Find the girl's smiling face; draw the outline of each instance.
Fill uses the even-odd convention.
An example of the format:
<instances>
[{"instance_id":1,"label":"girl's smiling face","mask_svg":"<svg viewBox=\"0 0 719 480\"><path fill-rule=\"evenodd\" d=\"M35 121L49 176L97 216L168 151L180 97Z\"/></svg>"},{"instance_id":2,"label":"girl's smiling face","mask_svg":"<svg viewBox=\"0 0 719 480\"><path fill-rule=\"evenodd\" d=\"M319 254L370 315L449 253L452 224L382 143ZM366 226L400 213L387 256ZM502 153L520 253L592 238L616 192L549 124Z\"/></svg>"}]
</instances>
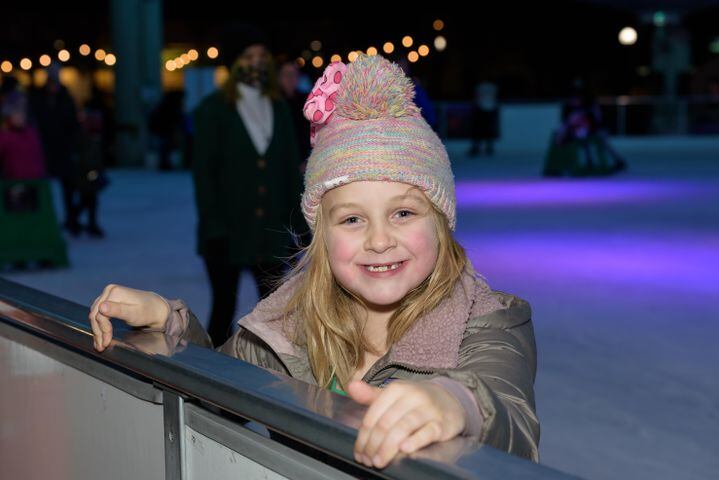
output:
<instances>
[{"instance_id":1,"label":"girl's smiling face","mask_svg":"<svg viewBox=\"0 0 719 480\"><path fill-rule=\"evenodd\" d=\"M423 193L416 187L398 182L362 181L347 184L330 190L323 196L321 204L325 239L332 272L339 284L362 299L370 310L385 312L396 308L404 297L428 277L436 265L438 254L438 240L432 206Z\"/></svg>"}]
</instances>

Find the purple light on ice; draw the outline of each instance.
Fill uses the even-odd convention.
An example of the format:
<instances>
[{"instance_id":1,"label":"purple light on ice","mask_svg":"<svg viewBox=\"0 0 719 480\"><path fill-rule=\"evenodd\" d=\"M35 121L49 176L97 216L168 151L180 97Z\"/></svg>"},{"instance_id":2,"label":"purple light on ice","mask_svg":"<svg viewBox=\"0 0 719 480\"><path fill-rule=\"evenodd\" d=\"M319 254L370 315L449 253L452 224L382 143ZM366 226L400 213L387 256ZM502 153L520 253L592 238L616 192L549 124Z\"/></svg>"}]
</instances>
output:
<instances>
[{"instance_id":1,"label":"purple light on ice","mask_svg":"<svg viewBox=\"0 0 719 480\"><path fill-rule=\"evenodd\" d=\"M548 180L542 179L520 180L457 181L456 188L458 207L492 206L490 207L553 206L581 205L585 206L651 202L676 198L684 198L688 195L693 196L702 196L711 192L707 185L701 182L645 180L624 180L606 178L602 179L564 179Z\"/></svg>"},{"instance_id":2,"label":"purple light on ice","mask_svg":"<svg viewBox=\"0 0 719 480\"><path fill-rule=\"evenodd\" d=\"M458 240L466 248L475 265L510 270L544 275L548 277L578 277L596 279L600 282L613 282L627 284L637 287L641 285L668 286L687 291L719 293L719 233L691 234L669 234L659 237L647 233L621 234L563 231L549 232L523 232L514 231L510 234L458 234Z\"/></svg>"}]
</instances>

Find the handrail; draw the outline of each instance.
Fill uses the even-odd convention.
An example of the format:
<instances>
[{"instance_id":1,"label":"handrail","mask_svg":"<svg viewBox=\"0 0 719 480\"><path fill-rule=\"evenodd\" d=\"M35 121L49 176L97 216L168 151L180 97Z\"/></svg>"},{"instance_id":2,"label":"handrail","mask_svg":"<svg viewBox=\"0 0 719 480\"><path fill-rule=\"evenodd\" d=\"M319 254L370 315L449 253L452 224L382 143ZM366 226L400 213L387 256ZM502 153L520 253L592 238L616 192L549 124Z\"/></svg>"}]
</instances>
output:
<instances>
[{"instance_id":1,"label":"handrail","mask_svg":"<svg viewBox=\"0 0 719 480\"><path fill-rule=\"evenodd\" d=\"M355 467L352 449L365 408L347 398L317 387L230 357L207 348L182 342L162 334L140 332L121 322L113 321L114 338L110 348L101 353L94 351L91 330L87 319L88 307L0 278L0 321L79 353L90 359L133 374L161 388L172 390L188 397L187 401L199 400L266 426L303 444L325 452ZM477 443L471 439L459 437L450 441L436 444L412 455L396 460L382 471L372 470L372 474L384 478L410 479L463 478L575 478L568 475Z\"/></svg>"}]
</instances>

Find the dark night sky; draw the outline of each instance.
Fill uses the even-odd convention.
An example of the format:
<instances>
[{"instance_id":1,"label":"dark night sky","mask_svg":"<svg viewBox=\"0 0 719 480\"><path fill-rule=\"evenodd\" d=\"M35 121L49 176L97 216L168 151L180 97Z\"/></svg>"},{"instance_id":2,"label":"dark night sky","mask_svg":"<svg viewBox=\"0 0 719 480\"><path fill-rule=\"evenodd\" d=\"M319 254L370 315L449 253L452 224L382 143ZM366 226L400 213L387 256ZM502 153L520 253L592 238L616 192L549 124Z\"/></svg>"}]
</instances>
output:
<instances>
[{"instance_id":1,"label":"dark night sky","mask_svg":"<svg viewBox=\"0 0 719 480\"><path fill-rule=\"evenodd\" d=\"M241 19L262 26L272 38L274 50L296 56L314 39L323 41L326 57L335 52L344 55L351 50L381 45L389 39L397 45L403 35L410 34L418 41L431 45L435 34L430 25L437 16L447 23L444 33L450 43L445 53L434 53L414 66L414 73L424 81L434 96L449 99L466 98L477 78L486 76L500 82L505 98L549 98L562 96L574 76L584 75L598 93L621 94L641 80L636 78L636 66L649 64L650 45L647 39L651 27L640 25L639 12L670 6L678 11L692 36L694 65L700 65L712 59L707 47L712 38L719 37L719 1L692 0L665 2L634 0L526 2L502 2L488 9L483 1L477 5L484 9L470 13L460 10L421 16L379 15L362 11L343 19L286 13L279 17L266 14L249 16L213 0L200 2L166 1L164 5L165 43L195 44L199 47L215 42L225 19ZM74 2L73 6L14 7L5 10L0 22L0 56L4 58L38 54L49 49L56 38L62 38L71 46L84 42L109 47L109 6L103 2ZM639 30L640 40L633 48L622 47L616 40L618 31L628 24ZM310 75L320 73L308 66Z\"/></svg>"}]
</instances>

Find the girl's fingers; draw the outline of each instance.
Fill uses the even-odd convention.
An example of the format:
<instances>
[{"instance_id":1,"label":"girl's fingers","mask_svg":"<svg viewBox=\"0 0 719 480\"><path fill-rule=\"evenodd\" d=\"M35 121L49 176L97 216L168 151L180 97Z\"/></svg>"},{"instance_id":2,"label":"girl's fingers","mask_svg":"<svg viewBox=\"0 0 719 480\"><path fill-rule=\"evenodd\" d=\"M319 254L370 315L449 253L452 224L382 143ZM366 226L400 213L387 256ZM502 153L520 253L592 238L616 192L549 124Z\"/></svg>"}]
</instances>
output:
<instances>
[{"instance_id":1,"label":"girl's fingers","mask_svg":"<svg viewBox=\"0 0 719 480\"><path fill-rule=\"evenodd\" d=\"M95 299L92 305L88 316L94 337L94 346L99 351L103 351L110 343L112 336L112 326L109 318L117 316L123 320L127 309L125 305L117 304L116 299L121 299L128 296L123 293L125 289L114 284L109 284L103 290L102 294Z\"/></svg>"},{"instance_id":2,"label":"girl's fingers","mask_svg":"<svg viewBox=\"0 0 719 480\"><path fill-rule=\"evenodd\" d=\"M92 321L93 321L98 311L99 306L102 295L96 298L91 307L89 313L88 318Z\"/></svg>"},{"instance_id":3,"label":"girl's fingers","mask_svg":"<svg viewBox=\"0 0 719 480\"><path fill-rule=\"evenodd\" d=\"M354 401L363 405L369 405L375 401L378 396L382 393L382 390L377 387L370 386L370 385L363 381L351 381L348 385L347 392Z\"/></svg>"},{"instance_id":4,"label":"girl's fingers","mask_svg":"<svg viewBox=\"0 0 719 480\"><path fill-rule=\"evenodd\" d=\"M357 439L355 443L354 451L356 457L363 454L367 440L377 421L387 410L394 402L398 400L401 395L400 388L396 388L386 387L371 405L363 418Z\"/></svg>"},{"instance_id":5,"label":"girl's fingers","mask_svg":"<svg viewBox=\"0 0 719 480\"><path fill-rule=\"evenodd\" d=\"M93 333L93 338L94 348L99 351L102 351L101 344L101 331L97 321L95 317L91 316L90 321L91 328Z\"/></svg>"},{"instance_id":6,"label":"girl's fingers","mask_svg":"<svg viewBox=\"0 0 719 480\"><path fill-rule=\"evenodd\" d=\"M128 323L132 322L135 318L136 306L134 305L122 303L115 301L104 300L106 301L101 302L99 306L99 312L100 314L110 318L116 318L124 321Z\"/></svg>"},{"instance_id":7,"label":"girl's fingers","mask_svg":"<svg viewBox=\"0 0 719 480\"><path fill-rule=\"evenodd\" d=\"M117 286L113 284L108 284L103 290L103 291L99 297L97 297L91 308L90 315L91 320L96 317L98 313L101 303L106 300Z\"/></svg>"},{"instance_id":8,"label":"girl's fingers","mask_svg":"<svg viewBox=\"0 0 719 480\"><path fill-rule=\"evenodd\" d=\"M103 349L109 345L112 338L112 325L109 317L102 314L98 314L98 322L101 332L101 337L102 345Z\"/></svg>"},{"instance_id":9,"label":"girl's fingers","mask_svg":"<svg viewBox=\"0 0 719 480\"><path fill-rule=\"evenodd\" d=\"M375 428L374 432L371 436L366 449L371 459L374 466L378 468L383 468L397 455L401 443L426 424L428 420L427 416L422 409L414 409L409 411L402 409L405 413L392 425L388 431L382 432ZM385 417L379 420L378 425L382 424Z\"/></svg>"},{"instance_id":10,"label":"girl's fingers","mask_svg":"<svg viewBox=\"0 0 719 480\"><path fill-rule=\"evenodd\" d=\"M435 421L432 421L427 423L408 438L400 443L399 450L404 453L412 453L436 441L440 440L442 431L442 429L439 423Z\"/></svg>"},{"instance_id":11,"label":"girl's fingers","mask_svg":"<svg viewBox=\"0 0 719 480\"><path fill-rule=\"evenodd\" d=\"M359 458L364 458L369 465L373 464L372 460L385 439L404 415L418 407L416 398L412 395L407 395L405 390L403 389L397 397L391 397L395 401L385 408L381 405L383 408L383 413L372 426L365 426L363 421L363 425L360 430L354 449Z\"/></svg>"}]
</instances>

